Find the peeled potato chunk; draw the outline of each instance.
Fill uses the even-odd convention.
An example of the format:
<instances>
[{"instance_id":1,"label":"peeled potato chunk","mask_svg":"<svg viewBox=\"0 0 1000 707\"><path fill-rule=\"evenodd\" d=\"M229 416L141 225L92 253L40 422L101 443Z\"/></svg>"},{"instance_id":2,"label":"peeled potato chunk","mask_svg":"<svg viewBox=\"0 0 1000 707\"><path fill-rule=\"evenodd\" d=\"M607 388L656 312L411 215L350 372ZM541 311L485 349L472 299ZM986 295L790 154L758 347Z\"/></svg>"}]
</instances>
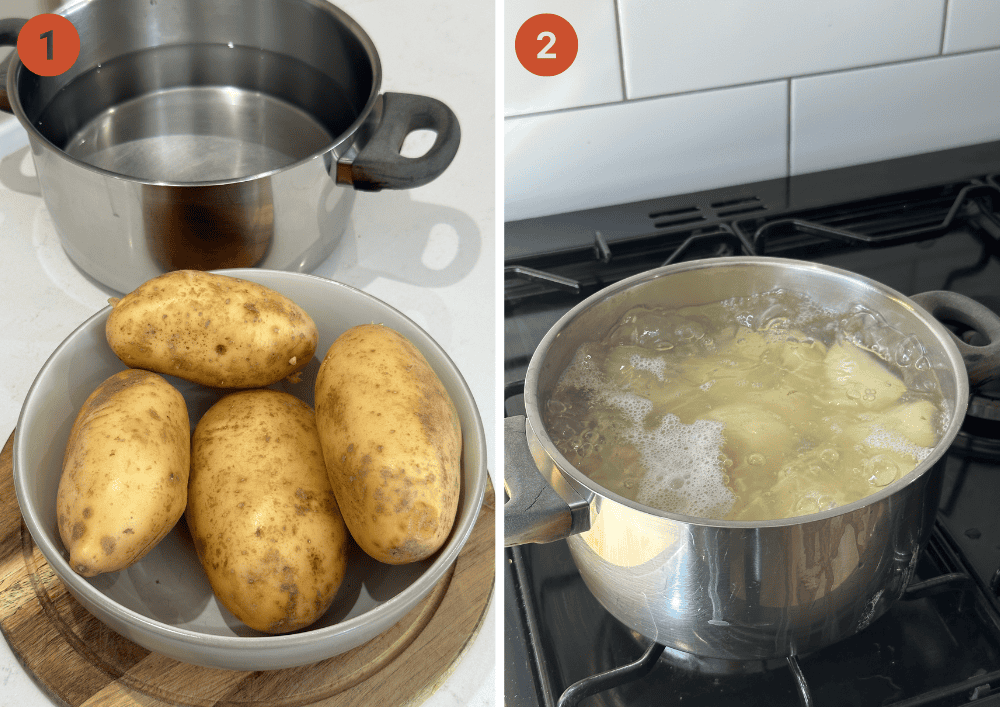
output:
<instances>
[{"instance_id":1,"label":"peeled potato chunk","mask_svg":"<svg viewBox=\"0 0 1000 707\"><path fill-rule=\"evenodd\" d=\"M920 400L915 402L903 404L889 410L878 417L882 426L889 430L899 433L916 445L922 447L935 447L937 436L934 429L934 419L938 409L928 400Z\"/></svg>"},{"instance_id":2,"label":"peeled potato chunk","mask_svg":"<svg viewBox=\"0 0 1000 707\"><path fill-rule=\"evenodd\" d=\"M756 406L735 403L718 407L706 414L706 418L724 422L723 434L727 442L732 448L741 450L745 455L760 454L769 459L782 456L789 451L793 443L793 438L787 426L779 416Z\"/></svg>"},{"instance_id":3,"label":"peeled potato chunk","mask_svg":"<svg viewBox=\"0 0 1000 707\"><path fill-rule=\"evenodd\" d=\"M904 383L880 365L872 355L851 344L837 343L828 350L824 363L826 389L820 393L830 405L860 407L873 410L882 410L896 402L906 390Z\"/></svg>"}]
</instances>

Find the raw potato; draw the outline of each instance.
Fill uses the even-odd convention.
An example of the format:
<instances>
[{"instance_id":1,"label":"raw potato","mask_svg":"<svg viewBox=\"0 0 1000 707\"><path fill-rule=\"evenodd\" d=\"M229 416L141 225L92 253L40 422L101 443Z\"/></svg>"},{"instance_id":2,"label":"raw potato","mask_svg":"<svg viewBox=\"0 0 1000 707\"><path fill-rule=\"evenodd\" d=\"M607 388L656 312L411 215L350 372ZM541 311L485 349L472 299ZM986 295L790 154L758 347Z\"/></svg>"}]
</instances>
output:
<instances>
[{"instance_id":1,"label":"raw potato","mask_svg":"<svg viewBox=\"0 0 1000 707\"><path fill-rule=\"evenodd\" d=\"M126 370L109 377L88 397L77 416L69 436L57 496L58 527L73 569L84 577L120 570L139 560L170 532L185 510L190 454L190 424L183 396L161 376L144 370Z\"/></svg>"},{"instance_id":2,"label":"raw potato","mask_svg":"<svg viewBox=\"0 0 1000 707\"><path fill-rule=\"evenodd\" d=\"M193 435L189 499L186 518L198 555L218 599L232 613L251 628L268 633L286 633L313 623L328 610L346 573L348 536L327 476L313 411L307 404L286 393L270 390L252 390L229 394L210 408L200 420Z\"/></svg>"},{"instance_id":3,"label":"raw potato","mask_svg":"<svg viewBox=\"0 0 1000 707\"><path fill-rule=\"evenodd\" d=\"M106 325L107 340L115 353L126 365L172 375L208 386L223 388L246 388L263 387L292 375L303 368L314 355L318 342L318 330L308 314L286 297L266 287L247 281L200 271L184 270L168 273L148 281L115 303Z\"/></svg>"},{"instance_id":4,"label":"raw potato","mask_svg":"<svg viewBox=\"0 0 1000 707\"><path fill-rule=\"evenodd\" d=\"M319 369L315 390L317 420L330 479L350 532L361 547L375 559L393 565L423 560L445 544L457 514L460 483L462 440L460 423L454 406L444 386L417 348L404 337L386 326L373 324L355 327L342 334L330 347Z\"/></svg>"}]
</instances>

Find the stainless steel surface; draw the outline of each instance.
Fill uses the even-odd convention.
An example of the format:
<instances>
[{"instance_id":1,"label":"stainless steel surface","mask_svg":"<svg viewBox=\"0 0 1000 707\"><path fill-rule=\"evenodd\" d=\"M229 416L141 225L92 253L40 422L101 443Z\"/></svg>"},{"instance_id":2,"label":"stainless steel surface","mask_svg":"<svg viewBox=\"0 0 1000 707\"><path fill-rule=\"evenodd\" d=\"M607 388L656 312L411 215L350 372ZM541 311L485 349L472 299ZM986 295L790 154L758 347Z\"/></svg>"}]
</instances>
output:
<instances>
[{"instance_id":1,"label":"stainless steel surface","mask_svg":"<svg viewBox=\"0 0 1000 707\"><path fill-rule=\"evenodd\" d=\"M28 393L18 421L13 454L15 489L26 526L40 551L71 593L94 615L137 644L181 661L234 670L276 669L314 662L359 646L395 624L439 582L460 553L478 517L487 481L485 434L475 401L462 376L443 349L413 321L374 297L340 283L304 274L250 269L226 273L263 284L286 295L310 313L320 331L319 357L345 329L358 324L379 320L412 340L438 374L455 404L463 431L462 482L456 523L443 549L425 561L392 567L373 561L360 551L353 552L345 580L330 610L308 629L283 636L268 636L244 627L215 600L186 530L178 526L141 561L122 571L85 579L74 572L67 561L57 529L55 499L66 441L76 413L90 392L103 380L124 367L107 345L104 329L110 306L93 315L62 342L39 372ZM185 397L193 424L224 392L169 378ZM317 357L305 367L300 383L282 382L276 386L313 405L313 388L320 361Z\"/></svg>"},{"instance_id":2,"label":"stainless steel surface","mask_svg":"<svg viewBox=\"0 0 1000 707\"><path fill-rule=\"evenodd\" d=\"M900 294L874 281L831 267L783 259L740 257L688 262L655 270L622 281L592 296L566 314L545 336L529 364L525 385L528 445L544 477L556 486L568 483L590 502L590 530L566 538L585 585L611 614L644 636L673 648L705 657L740 660L773 658L806 653L856 633L882 614L901 594L913 572L919 552L931 530L941 486L942 457L959 430L968 400L967 368L944 326ZM916 335L924 345L950 411L945 431L933 453L911 473L868 498L821 513L784 520L751 522L705 520L668 513L630 501L599 486L566 461L544 430L540 410L579 345L606 331L632 305L653 302L679 307L768 291L780 287L804 293L834 309L859 303L881 313L891 327Z\"/></svg>"},{"instance_id":3,"label":"stainless steel surface","mask_svg":"<svg viewBox=\"0 0 1000 707\"><path fill-rule=\"evenodd\" d=\"M345 230L357 189L403 188L431 180L447 167L459 143L457 120L446 129L430 118L439 135L428 154L410 161L396 154L384 169L388 176L363 169L365 155L381 148L391 130L406 132L427 127L425 114L442 111L454 120L448 108L430 98L380 93L381 68L376 49L364 31L347 15L324 0L221 0L207 4L196 0L123 4L106 0L80 0L61 9L81 34L81 53L72 69L57 77L37 77L15 59L7 72L6 93L12 110L27 131L41 191L66 251L78 266L103 284L125 293L164 271L181 268L261 267L284 270L309 271L330 255ZM383 122L383 105L388 96L406 96L408 112ZM416 171L423 181L393 179L395 168ZM351 180L340 178L346 164Z\"/></svg>"}]
</instances>

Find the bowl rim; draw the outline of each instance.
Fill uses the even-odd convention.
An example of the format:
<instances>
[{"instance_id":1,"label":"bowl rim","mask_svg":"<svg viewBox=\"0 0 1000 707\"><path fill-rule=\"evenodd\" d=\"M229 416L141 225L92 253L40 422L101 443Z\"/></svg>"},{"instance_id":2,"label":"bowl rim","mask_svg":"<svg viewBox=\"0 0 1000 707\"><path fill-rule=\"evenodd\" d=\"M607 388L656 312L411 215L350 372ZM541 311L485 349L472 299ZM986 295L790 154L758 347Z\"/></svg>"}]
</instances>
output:
<instances>
[{"instance_id":1,"label":"bowl rim","mask_svg":"<svg viewBox=\"0 0 1000 707\"><path fill-rule=\"evenodd\" d=\"M107 317L113 307L108 305L89 317L72 331L53 351L39 370L29 389L19 414L15 431L12 457L15 492L23 520L40 552L56 574L74 594L78 594L119 620L141 628L154 635L172 641L197 642L200 649L251 649L264 652L314 646L317 641L360 632L372 622L388 616L393 621L377 632L382 633L396 623L406 612L399 609L418 596L422 599L441 580L463 549L478 519L486 488L487 468L485 432L476 402L468 385L458 368L438 342L418 324L391 305L355 287L317 275L259 268L239 268L212 272L254 281L253 275L257 273L315 281L317 286L347 291L352 295L368 299L406 321L424 335L433 351L441 357L454 377L472 415L473 430L463 429L463 447L467 438L474 437L481 451L479 468L473 488L463 490L473 511L453 528L448 541L424 572L401 592L367 612L325 627L313 629L307 627L292 633L256 636L237 636L208 634L164 623L143 615L112 600L71 569L55 543L42 528L23 487L22 476L28 472L20 430L24 430L40 382L54 364L79 336Z\"/></svg>"}]
</instances>

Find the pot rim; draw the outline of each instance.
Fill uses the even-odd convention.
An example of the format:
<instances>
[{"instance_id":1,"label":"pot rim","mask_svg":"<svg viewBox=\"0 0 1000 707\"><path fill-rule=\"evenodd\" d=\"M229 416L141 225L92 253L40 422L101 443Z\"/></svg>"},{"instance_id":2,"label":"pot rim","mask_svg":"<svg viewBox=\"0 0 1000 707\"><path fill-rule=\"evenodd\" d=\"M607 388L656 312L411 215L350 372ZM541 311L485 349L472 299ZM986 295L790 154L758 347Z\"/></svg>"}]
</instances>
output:
<instances>
[{"instance_id":1,"label":"pot rim","mask_svg":"<svg viewBox=\"0 0 1000 707\"><path fill-rule=\"evenodd\" d=\"M524 401L527 418L536 440L555 463L556 469L578 486L596 496L605 498L639 512L689 525L725 529L751 529L791 527L848 514L879 502L909 486L931 470L948 449L958 432L964 419L969 397L969 383L963 359L946 328L924 309L903 294L877 281L833 266L788 258L744 255L687 261L649 270L627 278L597 292L575 306L560 318L546 333L532 356L525 376ZM902 305L935 334L954 371L962 373L956 375L956 395L946 403L952 407L948 426L930 455L904 476L876 492L851 503L816 513L772 520L746 521L712 519L667 512L626 498L598 484L570 463L550 439L541 418L537 389L540 365L550 347L554 345L564 329L580 314L601 302L636 285L682 272L730 265L741 266L776 265L814 271L849 278Z\"/></svg>"},{"instance_id":2,"label":"pot rim","mask_svg":"<svg viewBox=\"0 0 1000 707\"><path fill-rule=\"evenodd\" d=\"M331 143L310 155L291 164L239 178L201 181L179 181L161 180L133 177L97 167L70 155L49 140L26 118L16 86L16 78L24 66L15 48L11 53L11 60L7 71L6 89L12 112L33 141L37 141L63 159L81 168L100 175L136 184L175 187L206 187L239 184L269 177L327 155L349 140L369 118L380 95L382 75L381 62L374 43L362 27L341 8L326 0L296 0L332 15L341 24L354 34L364 47L372 68L372 84L368 99L356 118L345 131L334 137ZM66 18L79 8L99 0L75 0L53 12Z\"/></svg>"}]
</instances>

